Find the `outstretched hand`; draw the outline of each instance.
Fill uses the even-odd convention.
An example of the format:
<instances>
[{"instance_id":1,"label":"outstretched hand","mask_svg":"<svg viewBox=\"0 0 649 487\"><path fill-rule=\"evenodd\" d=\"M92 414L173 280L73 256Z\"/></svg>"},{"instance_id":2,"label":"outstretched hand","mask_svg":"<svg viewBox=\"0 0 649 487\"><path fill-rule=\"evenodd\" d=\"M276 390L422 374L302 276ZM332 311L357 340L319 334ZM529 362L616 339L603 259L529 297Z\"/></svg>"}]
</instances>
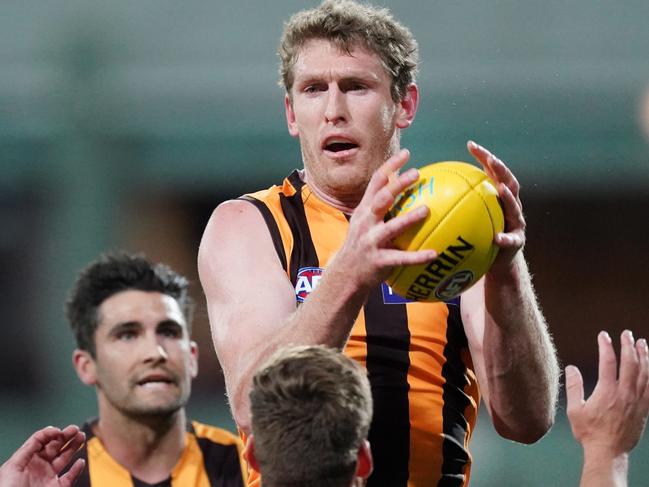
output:
<instances>
[{"instance_id":1,"label":"outstretched hand","mask_svg":"<svg viewBox=\"0 0 649 487\"><path fill-rule=\"evenodd\" d=\"M599 358L599 377L593 393L588 399L584 400L583 380L578 368L569 364L566 369L567 414L575 437L587 454L591 454L603 459L613 459L629 453L638 443L645 428L649 411L649 354L645 338L634 341L632 332L626 329L621 336L621 346L619 378L617 372L617 361L610 336L605 332L600 332L598 336Z\"/></svg>"},{"instance_id":2,"label":"outstretched hand","mask_svg":"<svg viewBox=\"0 0 649 487\"><path fill-rule=\"evenodd\" d=\"M85 435L77 426L71 425L62 430L49 426L34 433L0 468L0 486L5 487L71 487L83 470L85 463L83 459L78 459L66 473L59 477L60 473L69 462L74 454L85 440Z\"/></svg>"}]
</instances>

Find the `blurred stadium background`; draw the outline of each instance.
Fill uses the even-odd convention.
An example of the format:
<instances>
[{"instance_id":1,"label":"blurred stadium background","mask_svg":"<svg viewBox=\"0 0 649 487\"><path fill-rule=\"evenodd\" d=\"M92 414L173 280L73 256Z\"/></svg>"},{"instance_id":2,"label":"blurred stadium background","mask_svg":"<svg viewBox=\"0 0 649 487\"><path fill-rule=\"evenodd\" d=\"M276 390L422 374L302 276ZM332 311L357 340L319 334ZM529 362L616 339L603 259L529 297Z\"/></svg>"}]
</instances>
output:
<instances>
[{"instance_id":1,"label":"blurred stadium background","mask_svg":"<svg viewBox=\"0 0 649 487\"><path fill-rule=\"evenodd\" d=\"M51 2L4 0L0 17L0 307L3 319L0 361L0 459L4 459L37 427L81 422L95 413L94 391L81 386L71 368L72 337L62 314L63 301L77 271L107 248L143 251L153 259L165 261L192 278L199 307L194 334L202 348L201 367L189 410L195 418L232 427L225 400L221 375L212 347L195 266L197 246L210 211L222 200L275 183L300 163L298 145L286 132L274 51L288 14L317 2L243 0L239 2L146 0L101 2L77 0ZM446 159L468 159L464 144L469 137L492 149L510 165L520 179L529 227L527 253L539 294L563 363L581 367L591 388L596 376L596 332L607 328L616 339L625 326L646 337L649 333L646 224L649 205L649 144L642 136L637 119L639 97L649 80L649 4L645 1L447 2L415 0L382 1L412 30L420 42L422 100L416 124L404 134L403 145L411 149L415 165ZM577 485L582 454L570 435L562 400L555 429L535 446L514 445L496 436L484 414L473 443L475 465L472 485L479 487L507 485ZM649 441L646 437L632 457L631 485L647 485Z\"/></svg>"}]
</instances>

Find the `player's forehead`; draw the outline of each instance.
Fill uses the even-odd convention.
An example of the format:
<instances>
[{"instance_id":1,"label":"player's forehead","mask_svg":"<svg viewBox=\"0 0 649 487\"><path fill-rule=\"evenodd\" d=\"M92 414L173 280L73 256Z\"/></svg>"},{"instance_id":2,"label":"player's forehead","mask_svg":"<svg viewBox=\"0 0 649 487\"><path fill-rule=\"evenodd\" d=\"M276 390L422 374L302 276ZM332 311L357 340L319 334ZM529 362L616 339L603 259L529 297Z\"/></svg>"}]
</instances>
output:
<instances>
[{"instance_id":1,"label":"player's forehead","mask_svg":"<svg viewBox=\"0 0 649 487\"><path fill-rule=\"evenodd\" d=\"M98 331L105 329L105 331L118 324L128 322L137 322L146 325L154 326L158 323L164 321L174 321L186 327L186 322L179 302L171 296L159 292L130 289L115 294L109 297L101 303L98 309Z\"/></svg>"},{"instance_id":2,"label":"player's forehead","mask_svg":"<svg viewBox=\"0 0 649 487\"><path fill-rule=\"evenodd\" d=\"M293 76L296 81L308 78L370 78L378 81L390 79L383 66L380 56L366 47L360 42L353 44L348 51L326 39L310 39L299 50L293 69Z\"/></svg>"}]
</instances>

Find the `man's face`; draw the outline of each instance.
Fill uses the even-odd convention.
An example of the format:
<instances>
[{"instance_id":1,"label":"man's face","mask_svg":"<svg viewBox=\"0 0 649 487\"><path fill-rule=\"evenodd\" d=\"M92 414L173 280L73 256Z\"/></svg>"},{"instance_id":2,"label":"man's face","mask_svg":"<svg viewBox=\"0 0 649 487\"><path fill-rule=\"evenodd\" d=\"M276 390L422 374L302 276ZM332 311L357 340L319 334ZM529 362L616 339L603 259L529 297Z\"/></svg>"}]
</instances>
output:
<instances>
[{"instance_id":1,"label":"man's face","mask_svg":"<svg viewBox=\"0 0 649 487\"><path fill-rule=\"evenodd\" d=\"M190 341L185 318L177 301L170 296L156 292L148 292L136 290L128 290L116 294L105 300L98 309L98 326L95 334L96 356L87 360L88 379L82 378L84 382L96 385L101 408L108 408L127 416L156 415L173 414L185 405L190 395L191 381L197 374L197 348L195 343Z\"/></svg>"},{"instance_id":2,"label":"man's face","mask_svg":"<svg viewBox=\"0 0 649 487\"><path fill-rule=\"evenodd\" d=\"M391 79L385 70L378 55L360 47L353 49L350 54L341 51L327 40L316 39L307 42L301 50L293 68L294 80L290 95L285 98L286 113L290 135L299 138L308 181L329 196L351 205L358 203L373 172L399 149L399 129L407 127L414 116L417 98L416 87L412 86L404 101L394 102L391 96Z\"/></svg>"}]
</instances>

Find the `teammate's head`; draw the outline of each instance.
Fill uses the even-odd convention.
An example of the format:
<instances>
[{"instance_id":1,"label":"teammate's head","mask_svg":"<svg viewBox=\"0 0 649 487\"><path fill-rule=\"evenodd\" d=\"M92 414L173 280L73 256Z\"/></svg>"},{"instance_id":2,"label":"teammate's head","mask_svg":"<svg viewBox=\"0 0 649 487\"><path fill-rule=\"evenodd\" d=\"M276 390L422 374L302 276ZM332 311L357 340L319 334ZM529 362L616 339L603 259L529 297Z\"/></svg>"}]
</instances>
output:
<instances>
[{"instance_id":1,"label":"teammate's head","mask_svg":"<svg viewBox=\"0 0 649 487\"><path fill-rule=\"evenodd\" d=\"M193 303L188 293L188 280L164 264L155 264L141 256L124 253L118 254L105 254L81 271L66 303L66 314L76 339L78 349L87 351L94 356L95 352L95 344L94 339L99 320L98 310L101 304L114 294L128 290L136 290L158 292L173 297L178 303L183 313L190 333Z\"/></svg>"},{"instance_id":2,"label":"teammate's head","mask_svg":"<svg viewBox=\"0 0 649 487\"><path fill-rule=\"evenodd\" d=\"M280 350L255 374L250 394L252 430L248 453L251 464L261 472L264 487L334 486L349 486L355 477L366 478L371 472L372 465L367 436L372 414L372 401L369 382L364 371L359 365L336 350L320 346L299 346Z\"/></svg>"},{"instance_id":3,"label":"teammate's head","mask_svg":"<svg viewBox=\"0 0 649 487\"><path fill-rule=\"evenodd\" d=\"M418 45L412 34L408 29L393 18L387 9L357 3L351 0L325 0L320 6L314 9L301 11L293 15L285 25L279 48L281 83L290 97L294 78L293 68L300 54L301 48L310 40L327 40L344 52L348 53L360 47L378 55L386 71L392 80L391 91L393 100L397 102L406 95L408 86L415 81L418 59Z\"/></svg>"},{"instance_id":4,"label":"teammate's head","mask_svg":"<svg viewBox=\"0 0 649 487\"><path fill-rule=\"evenodd\" d=\"M68 303L67 312L79 345L73 354L73 364L78 376L84 384L96 387L98 397L100 418L122 415L134 418L155 417L166 420L184 407L189 398L192 380L197 374L197 345L190 340L189 319L191 304L187 292L188 281L165 265L151 263L143 257L121 254L103 256L81 272Z\"/></svg>"}]
</instances>

